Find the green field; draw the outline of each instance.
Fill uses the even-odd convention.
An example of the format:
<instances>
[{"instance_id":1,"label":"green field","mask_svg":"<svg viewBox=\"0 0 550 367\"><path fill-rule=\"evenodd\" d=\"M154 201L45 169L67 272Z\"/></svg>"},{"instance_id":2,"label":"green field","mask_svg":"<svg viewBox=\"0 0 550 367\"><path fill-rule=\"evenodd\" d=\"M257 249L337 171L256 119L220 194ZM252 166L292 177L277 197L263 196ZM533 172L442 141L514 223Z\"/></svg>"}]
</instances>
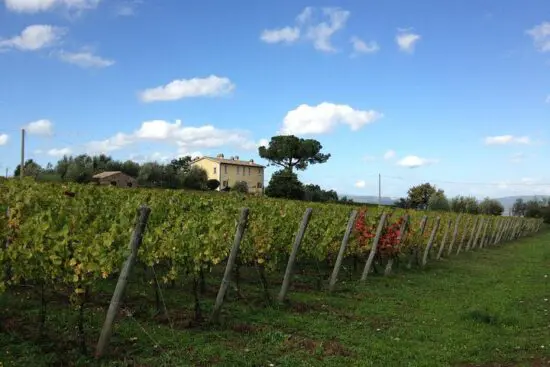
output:
<instances>
[{"instance_id":1,"label":"green field","mask_svg":"<svg viewBox=\"0 0 550 367\"><path fill-rule=\"evenodd\" d=\"M425 270L398 270L392 277L372 276L363 287L356 284L359 273L346 273L339 290L332 295L317 289L316 277L306 273L310 267L302 265L293 285L289 304L282 306L265 304L253 269L243 268L241 276L242 299L232 289L223 310L222 324L217 326L194 321L193 300L190 284L177 284L173 287L162 287L161 299L168 311L155 316L155 292L136 273L132 279L110 344L108 356L98 362L91 357L113 286L108 280L102 286L105 291L94 294L85 310L86 354L82 354L77 339L76 321L79 311L66 307L67 301L62 295L47 293L46 323L40 336L40 292L36 287L20 286L0 295L0 359L4 366L91 365L122 366L185 366L189 365L252 366L331 366L349 365L366 366L541 366L550 364L550 230L498 247L478 250L429 264ZM206 278L206 288L201 298L201 312L208 316L219 282L221 268ZM273 277L271 291L275 294L277 279Z\"/></svg>"}]
</instances>

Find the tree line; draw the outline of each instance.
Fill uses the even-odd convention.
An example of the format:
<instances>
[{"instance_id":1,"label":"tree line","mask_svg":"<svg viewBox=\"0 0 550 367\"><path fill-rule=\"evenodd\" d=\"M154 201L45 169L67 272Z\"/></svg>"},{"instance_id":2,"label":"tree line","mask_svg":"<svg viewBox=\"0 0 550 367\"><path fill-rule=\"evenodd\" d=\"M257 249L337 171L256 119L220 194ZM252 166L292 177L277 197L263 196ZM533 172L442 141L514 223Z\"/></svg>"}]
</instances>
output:
<instances>
[{"instance_id":1,"label":"tree line","mask_svg":"<svg viewBox=\"0 0 550 367\"><path fill-rule=\"evenodd\" d=\"M550 223L550 197L546 198L536 198L525 202L522 198L517 198L512 208L512 216L518 216L536 218L543 218L545 223Z\"/></svg>"}]
</instances>

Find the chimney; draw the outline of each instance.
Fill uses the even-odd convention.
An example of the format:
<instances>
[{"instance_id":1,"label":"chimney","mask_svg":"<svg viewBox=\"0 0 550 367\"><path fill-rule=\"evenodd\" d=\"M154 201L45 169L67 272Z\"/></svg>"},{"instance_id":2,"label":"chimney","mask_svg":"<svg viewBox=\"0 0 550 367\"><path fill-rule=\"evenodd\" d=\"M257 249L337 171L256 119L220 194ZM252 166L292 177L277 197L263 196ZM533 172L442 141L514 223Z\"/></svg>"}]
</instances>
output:
<instances>
[{"instance_id":1,"label":"chimney","mask_svg":"<svg viewBox=\"0 0 550 367\"><path fill-rule=\"evenodd\" d=\"M254 163L254 160L252 159L249 160L250 163Z\"/></svg>"},{"instance_id":2,"label":"chimney","mask_svg":"<svg viewBox=\"0 0 550 367\"><path fill-rule=\"evenodd\" d=\"M223 159L224 157L225 156L221 153L220 152L217 156L217 158L219 158Z\"/></svg>"},{"instance_id":3,"label":"chimney","mask_svg":"<svg viewBox=\"0 0 550 367\"><path fill-rule=\"evenodd\" d=\"M235 158L236 157L232 156L231 155L230 160L234 160Z\"/></svg>"},{"instance_id":4,"label":"chimney","mask_svg":"<svg viewBox=\"0 0 550 367\"><path fill-rule=\"evenodd\" d=\"M235 156L235 158L234 156L235 160L239 160L239 156Z\"/></svg>"}]
</instances>

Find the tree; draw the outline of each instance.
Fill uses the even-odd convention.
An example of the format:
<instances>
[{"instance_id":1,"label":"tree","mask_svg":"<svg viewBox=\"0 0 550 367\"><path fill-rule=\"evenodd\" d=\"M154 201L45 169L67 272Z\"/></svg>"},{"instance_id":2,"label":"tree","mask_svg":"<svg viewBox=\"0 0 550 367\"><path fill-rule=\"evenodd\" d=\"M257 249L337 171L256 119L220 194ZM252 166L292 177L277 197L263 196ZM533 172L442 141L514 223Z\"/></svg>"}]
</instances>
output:
<instances>
[{"instance_id":1,"label":"tree","mask_svg":"<svg viewBox=\"0 0 550 367\"><path fill-rule=\"evenodd\" d=\"M206 171L199 167L192 167L187 173L183 175L182 180L182 184L184 188L196 190L203 190L207 188L208 175Z\"/></svg>"},{"instance_id":2,"label":"tree","mask_svg":"<svg viewBox=\"0 0 550 367\"><path fill-rule=\"evenodd\" d=\"M246 181L239 181L235 183L232 189L232 191L234 191L245 194L249 192L249 190L248 185Z\"/></svg>"},{"instance_id":3,"label":"tree","mask_svg":"<svg viewBox=\"0 0 550 367\"><path fill-rule=\"evenodd\" d=\"M427 209L430 197L437 193L441 195L444 194L443 190L439 190L434 186L428 183L424 183L416 186L411 187L408 191L408 200L410 203L410 207L414 209Z\"/></svg>"},{"instance_id":4,"label":"tree","mask_svg":"<svg viewBox=\"0 0 550 367\"><path fill-rule=\"evenodd\" d=\"M512 215L515 216L525 216L527 207L526 206L526 205L522 198L518 198L513 205L512 210Z\"/></svg>"},{"instance_id":5,"label":"tree","mask_svg":"<svg viewBox=\"0 0 550 367\"><path fill-rule=\"evenodd\" d=\"M302 183L298 179L296 174L287 169L283 169L278 171L273 174L268 185L265 190L265 195L272 197L293 199L300 200L304 197L304 189Z\"/></svg>"},{"instance_id":6,"label":"tree","mask_svg":"<svg viewBox=\"0 0 550 367\"><path fill-rule=\"evenodd\" d=\"M411 206L411 204L408 198L401 198L394 202L394 205L399 208L405 209L409 209Z\"/></svg>"},{"instance_id":7,"label":"tree","mask_svg":"<svg viewBox=\"0 0 550 367\"><path fill-rule=\"evenodd\" d=\"M214 179L209 179L206 184L207 188L212 191L217 189L219 187L220 183L218 180Z\"/></svg>"},{"instance_id":8,"label":"tree","mask_svg":"<svg viewBox=\"0 0 550 367\"><path fill-rule=\"evenodd\" d=\"M126 160L128 161L123 162L121 166L120 170L124 173L135 178L137 178L139 174L140 166L139 164L130 160Z\"/></svg>"},{"instance_id":9,"label":"tree","mask_svg":"<svg viewBox=\"0 0 550 367\"><path fill-rule=\"evenodd\" d=\"M259 147L259 156L270 161L271 165L276 165L293 172L294 167L298 170L305 170L311 164L325 163L329 159L331 155L321 153L322 147L319 141L312 139L303 139L292 135L273 136L267 147L263 146Z\"/></svg>"},{"instance_id":10,"label":"tree","mask_svg":"<svg viewBox=\"0 0 550 367\"><path fill-rule=\"evenodd\" d=\"M481 214L490 215L501 216L504 211L504 206L497 200L486 197L480 204L479 202L479 210Z\"/></svg>"},{"instance_id":11,"label":"tree","mask_svg":"<svg viewBox=\"0 0 550 367\"><path fill-rule=\"evenodd\" d=\"M333 190L323 190L319 185L309 184L304 186L304 200L309 201L317 202L321 202L338 201L338 197L337 193Z\"/></svg>"},{"instance_id":12,"label":"tree","mask_svg":"<svg viewBox=\"0 0 550 367\"><path fill-rule=\"evenodd\" d=\"M430 197L428 201L428 208L429 210L438 211L449 211L450 209L450 205L448 200L442 191L438 191L433 193Z\"/></svg>"},{"instance_id":13,"label":"tree","mask_svg":"<svg viewBox=\"0 0 550 367\"><path fill-rule=\"evenodd\" d=\"M169 165L175 172L180 173L185 173L189 172L191 166L191 162L192 160L190 156L185 156L176 159L172 159Z\"/></svg>"},{"instance_id":14,"label":"tree","mask_svg":"<svg viewBox=\"0 0 550 367\"><path fill-rule=\"evenodd\" d=\"M454 197L451 201L451 210L454 212L460 213L479 214L479 206L476 198L471 196L466 197L461 195Z\"/></svg>"},{"instance_id":15,"label":"tree","mask_svg":"<svg viewBox=\"0 0 550 367\"><path fill-rule=\"evenodd\" d=\"M24 176L36 178L43 170L41 166L32 159L28 159L30 160L25 161L24 166L24 173L23 171ZM14 172L14 176L19 176L20 174L21 168L18 164Z\"/></svg>"}]
</instances>

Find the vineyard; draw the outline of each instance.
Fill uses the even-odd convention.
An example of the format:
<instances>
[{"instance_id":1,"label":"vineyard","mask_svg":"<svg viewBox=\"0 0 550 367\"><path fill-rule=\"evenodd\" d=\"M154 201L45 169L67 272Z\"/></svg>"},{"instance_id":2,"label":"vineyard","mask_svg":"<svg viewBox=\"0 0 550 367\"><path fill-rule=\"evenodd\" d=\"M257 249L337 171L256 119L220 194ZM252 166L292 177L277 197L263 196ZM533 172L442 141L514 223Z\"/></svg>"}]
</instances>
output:
<instances>
[{"instance_id":1,"label":"vineyard","mask_svg":"<svg viewBox=\"0 0 550 367\"><path fill-rule=\"evenodd\" d=\"M510 217L477 216L465 214L413 211L382 207L378 208L300 202L224 194L207 194L169 190L129 190L73 184L39 184L29 180L9 180L0 185L0 206L4 214L0 216L0 264L3 270L0 292L8 292L22 285L31 286L44 296L48 290L67 295L70 305L80 312L78 329L84 340L83 314L90 299L103 290L105 282L116 283L105 318L97 346L96 355L101 357L105 352L127 283L139 273L154 289L157 309L163 310L163 290L188 281L192 284L196 320L204 320L204 279L214 277L219 285L208 320L214 323L220 322L221 309L229 291L241 296L241 275L252 271L266 303L275 303L274 292L278 303L286 303L291 296L294 275L301 269L310 269L318 288L337 293L339 280L345 275L356 282L365 282L371 274L388 276L396 271L425 267L429 262L452 257L464 252L497 245L538 232L541 220ZM45 305L41 312L41 322L45 323Z\"/></svg>"}]
</instances>

